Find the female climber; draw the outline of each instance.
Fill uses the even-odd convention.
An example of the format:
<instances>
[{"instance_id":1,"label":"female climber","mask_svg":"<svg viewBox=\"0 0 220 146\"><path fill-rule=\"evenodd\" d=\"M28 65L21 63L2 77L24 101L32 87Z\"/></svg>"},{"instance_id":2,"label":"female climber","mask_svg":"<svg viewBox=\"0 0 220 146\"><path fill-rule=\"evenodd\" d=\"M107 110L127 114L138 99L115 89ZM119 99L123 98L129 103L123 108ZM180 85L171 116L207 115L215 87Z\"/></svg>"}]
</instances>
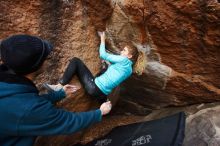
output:
<instances>
[{"instance_id":1,"label":"female climber","mask_svg":"<svg viewBox=\"0 0 220 146\"><path fill-rule=\"evenodd\" d=\"M65 71L63 77L58 81L60 82L56 85L44 84L45 87L49 90L56 90L54 91L61 89L64 85L68 84L74 75L77 75L80 81L87 93L93 97L94 97L101 103L106 101L107 97L112 91L112 90L122 82L132 75L134 64L137 63L143 59L137 59L144 55L140 53L137 48L132 46L133 45L126 45L120 53L120 55L115 55L107 53L105 49L105 32L100 32L99 35L101 39L100 49L99 47L100 58L104 60L109 61L111 64L104 73L97 77L94 77L91 72L85 64L80 59L75 57L71 59L69 64Z\"/></svg>"}]
</instances>

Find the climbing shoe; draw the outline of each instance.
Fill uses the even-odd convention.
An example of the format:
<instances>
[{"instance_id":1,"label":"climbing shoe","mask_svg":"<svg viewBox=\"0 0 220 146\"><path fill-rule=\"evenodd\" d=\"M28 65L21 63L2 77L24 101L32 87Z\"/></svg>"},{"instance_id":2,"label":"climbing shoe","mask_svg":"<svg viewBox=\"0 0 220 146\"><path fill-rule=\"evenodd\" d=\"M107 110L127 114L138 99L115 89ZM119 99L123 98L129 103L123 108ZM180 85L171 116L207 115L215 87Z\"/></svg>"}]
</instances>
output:
<instances>
[{"instance_id":1,"label":"climbing shoe","mask_svg":"<svg viewBox=\"0 0 220 146\"><path fill-rule=\"evenodd\" d=\"M44 83L43 86L44 87L49 91L58 91L62 89L64 87L60 84L54 85L47 84L49 83Z\"/></svg>"}]
</instances>

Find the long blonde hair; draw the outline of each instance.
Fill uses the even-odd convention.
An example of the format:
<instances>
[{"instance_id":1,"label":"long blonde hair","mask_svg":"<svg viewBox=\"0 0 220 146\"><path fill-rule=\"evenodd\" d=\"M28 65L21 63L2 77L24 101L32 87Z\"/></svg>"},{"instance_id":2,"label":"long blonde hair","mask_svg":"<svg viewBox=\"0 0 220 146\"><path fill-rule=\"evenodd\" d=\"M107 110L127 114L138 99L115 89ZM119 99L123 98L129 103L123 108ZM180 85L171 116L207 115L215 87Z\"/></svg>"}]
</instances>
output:
<instances>
[{"instance_id":1,"label":"long blonde hair","mask_svg":"<svg viewBox=\"0 0 220 146\"><path fill-rule=\"evenodd\" d=\"M133 73L138 73L136 74L140 75L144 72L147 62L147 58L144 52L142 51L140 51L135 47L132 45L130 44L125 46L128 48L129 54L133 55L132 56L132 58L130 59L133 63Z\"/></svg>"}]
</instances>

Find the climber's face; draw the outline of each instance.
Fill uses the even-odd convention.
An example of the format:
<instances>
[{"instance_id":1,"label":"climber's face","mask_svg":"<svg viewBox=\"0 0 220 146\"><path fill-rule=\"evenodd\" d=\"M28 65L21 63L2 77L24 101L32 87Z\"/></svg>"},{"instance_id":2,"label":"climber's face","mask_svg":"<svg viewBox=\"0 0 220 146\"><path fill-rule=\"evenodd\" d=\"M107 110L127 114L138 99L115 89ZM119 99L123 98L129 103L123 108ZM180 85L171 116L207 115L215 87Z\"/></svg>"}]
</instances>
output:
<instances>
[{"instance_id":1,"label":"climber's face","mask_svg":"<svg viewBox=\"0 0 220 146\"><path fill-rule=\"evenodd\" d=\"M121 55L128 58L132 58L132 55L130 53L128 48L126 47L125 46L121 52L120 51L120 55Z\"/></svg>"}]
</instances>

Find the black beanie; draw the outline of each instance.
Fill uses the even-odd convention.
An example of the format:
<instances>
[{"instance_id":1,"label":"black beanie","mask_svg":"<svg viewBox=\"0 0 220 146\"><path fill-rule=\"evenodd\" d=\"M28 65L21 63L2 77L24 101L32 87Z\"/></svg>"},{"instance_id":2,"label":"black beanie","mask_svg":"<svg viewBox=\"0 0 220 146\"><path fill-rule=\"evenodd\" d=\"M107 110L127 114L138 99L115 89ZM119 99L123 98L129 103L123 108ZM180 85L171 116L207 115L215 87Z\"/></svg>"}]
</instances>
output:
<instances>
[{"instance_id":1,"label":"black beanie","mask_svg":"<svg viewBox=\"0 0 220 146\"><path fill-rule=\"evenodd\" d=\"M2 41L0 46L1 58L4 64L11 69L17 74L24 75L34 72L39 69L51 51L53 47L50 43L37 37L28 35L14 35Z\"/></svg>"}]
</instances>

